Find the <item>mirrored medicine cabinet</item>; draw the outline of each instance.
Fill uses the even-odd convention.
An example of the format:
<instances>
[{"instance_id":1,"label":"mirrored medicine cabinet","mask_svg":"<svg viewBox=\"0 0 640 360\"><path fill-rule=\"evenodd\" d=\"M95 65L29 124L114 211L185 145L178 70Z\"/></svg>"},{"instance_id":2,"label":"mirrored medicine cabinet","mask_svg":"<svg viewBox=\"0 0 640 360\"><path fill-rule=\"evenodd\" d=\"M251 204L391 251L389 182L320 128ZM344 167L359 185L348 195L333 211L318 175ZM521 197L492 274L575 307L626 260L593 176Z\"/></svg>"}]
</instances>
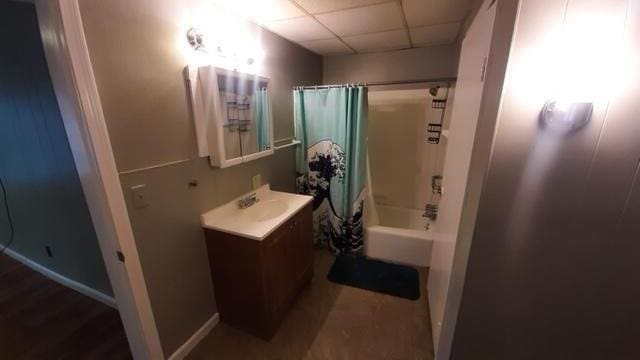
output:
<instances>
[{"instance_id":1,"label":"mirrored medicine cabinet","mask_svg":"<svg viewBox=\"0 0 640 360\"><path fill-rule=\"evenodd\" d=\"M264 77L210 66L188 66L185 71L186 75L196 132L199 156L209 158L212 166L223 168L254 160L273 154L273 129L272 108L270 96L270 80Z\"/></svg>"}]
</instances>

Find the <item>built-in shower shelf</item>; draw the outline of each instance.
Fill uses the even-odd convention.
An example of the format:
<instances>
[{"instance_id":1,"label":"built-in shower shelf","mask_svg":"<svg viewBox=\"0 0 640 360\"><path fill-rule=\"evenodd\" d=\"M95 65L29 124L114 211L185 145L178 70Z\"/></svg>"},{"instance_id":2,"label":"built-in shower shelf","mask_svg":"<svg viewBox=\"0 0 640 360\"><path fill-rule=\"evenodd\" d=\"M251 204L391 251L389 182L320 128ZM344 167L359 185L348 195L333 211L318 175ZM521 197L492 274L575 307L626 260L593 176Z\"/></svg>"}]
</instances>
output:
<instances>
[{"instance_id":1,"label":"built-in shower shelf","mask_svg":"<svg viewBox=\"0 0 640 360\"><path fill-rule=\"evenodd\" d=\"M442 129L442 123L429 123L427 127L427 135L428 133L427 139L429 144L438 144L440 140Z\"/></svg>"}]
</instances>

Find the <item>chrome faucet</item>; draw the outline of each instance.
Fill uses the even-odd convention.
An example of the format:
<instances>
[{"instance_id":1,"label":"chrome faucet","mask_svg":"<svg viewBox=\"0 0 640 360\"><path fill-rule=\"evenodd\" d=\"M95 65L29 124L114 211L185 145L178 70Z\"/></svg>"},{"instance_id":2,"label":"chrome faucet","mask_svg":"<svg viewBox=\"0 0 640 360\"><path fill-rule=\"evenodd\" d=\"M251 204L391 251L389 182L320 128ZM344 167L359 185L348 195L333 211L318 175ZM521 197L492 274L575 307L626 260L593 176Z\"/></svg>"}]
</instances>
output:
<instances>
[{"instance_id":1,"label":"chrome faucet","mask_svg":"<svg viewBox=\"0 0 640 360\"><path fill-rule=\"evenodd\" d=\"M237 203L239 208L241 209L245 209L255 204L258 200L256 193L252 193L240 199L239 199Z\"/></svg>"}]
</instances>

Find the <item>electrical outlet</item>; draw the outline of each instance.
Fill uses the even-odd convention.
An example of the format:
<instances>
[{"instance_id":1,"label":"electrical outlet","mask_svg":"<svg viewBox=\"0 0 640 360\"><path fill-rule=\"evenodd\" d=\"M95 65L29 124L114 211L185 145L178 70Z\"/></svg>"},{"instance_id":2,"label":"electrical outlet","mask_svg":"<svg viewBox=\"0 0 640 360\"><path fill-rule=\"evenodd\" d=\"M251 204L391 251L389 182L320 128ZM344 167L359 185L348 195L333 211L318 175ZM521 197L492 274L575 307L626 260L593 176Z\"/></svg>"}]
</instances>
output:
<instances>
[{"instance_id":1,"label":"electrical outlet","mask_svg":"<svg viewBox=\"0 0 640 360\"><path fill-rule=\"evenodd\" d=\"M262 183L261 174L257 174L252 177L252 189L255 190L262 186Z\"/></svg>"},{"instance_id":2,"label":"electrical outlet","mask_svg":"<svg viewBox=\"0 0 640 360\"><path fill-rule=\"evenodd\" d=\"M137 185L130 187L130 194L132 201L134 207L138 209L147 208L150 204L148 198L145 184L140 184L142 185Z\"/></svg>"}]
</instances>

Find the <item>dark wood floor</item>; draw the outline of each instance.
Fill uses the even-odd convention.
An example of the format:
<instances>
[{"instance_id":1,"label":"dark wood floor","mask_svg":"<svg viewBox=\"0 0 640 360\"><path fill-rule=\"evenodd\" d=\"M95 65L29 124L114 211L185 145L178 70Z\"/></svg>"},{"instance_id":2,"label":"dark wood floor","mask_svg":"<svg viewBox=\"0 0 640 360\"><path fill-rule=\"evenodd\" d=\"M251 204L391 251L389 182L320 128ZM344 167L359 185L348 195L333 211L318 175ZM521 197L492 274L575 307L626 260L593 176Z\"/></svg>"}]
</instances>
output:
<instances>
[{"instance_id":1,"label":"dark wood floor","mask_svg":"<svg viewBox=\"0 0 640 360\"><path fill-rule=\"evenodd\" d=\"M0 359L130 359L131 355L118 311L49 279L5 255L0 255Z\"/></svg>"},{"instance_id":2,"label":"dark wood floor","mask_svg":"<svg viewBox=\"0 0 640 360\"><path fill-rule=\"evenodd\" d=\"M316 359L321 360L380 360L384 359L405 360L432 360L434 356L426 288L428 269L420 268L421 299L413 301L329 282L325 277L335 258L325 251L315 251L315 274L310 285L302 292L273 339L267 342L221 323L194 349L188 359L198 359L269 360L273 359L288 360Z\"/></svg>"}]
</instances>

